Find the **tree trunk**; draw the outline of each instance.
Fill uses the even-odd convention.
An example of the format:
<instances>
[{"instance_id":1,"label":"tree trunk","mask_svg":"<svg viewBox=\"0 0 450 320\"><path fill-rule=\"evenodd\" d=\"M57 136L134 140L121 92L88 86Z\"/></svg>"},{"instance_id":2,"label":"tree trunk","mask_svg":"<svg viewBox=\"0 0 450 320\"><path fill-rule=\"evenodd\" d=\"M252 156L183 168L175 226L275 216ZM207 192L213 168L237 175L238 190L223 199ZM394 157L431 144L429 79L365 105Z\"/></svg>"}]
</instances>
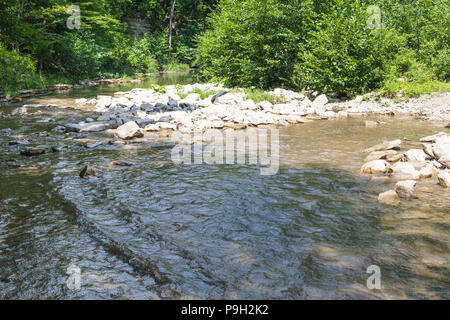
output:
<instances>
[{"instance_id":1,"label":"tree trunk","mask_svg":"<svg viewBox=\"0 0 450 320\"><path fill-rule=\"evenodd\" d=\"M172 35L173 23L173 19L175 7L176 0L173 0L172 3L170 14L169 25L169 58L171 54L172 44Z\"/></svg>"}]
</instances>

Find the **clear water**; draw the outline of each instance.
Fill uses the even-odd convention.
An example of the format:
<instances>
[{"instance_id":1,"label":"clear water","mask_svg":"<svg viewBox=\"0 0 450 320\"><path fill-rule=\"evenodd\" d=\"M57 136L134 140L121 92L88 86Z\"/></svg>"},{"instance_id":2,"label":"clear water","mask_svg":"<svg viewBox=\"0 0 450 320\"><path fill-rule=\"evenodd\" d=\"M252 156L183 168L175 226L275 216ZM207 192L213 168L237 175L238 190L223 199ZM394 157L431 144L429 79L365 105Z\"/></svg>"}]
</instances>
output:
<instances>
[{"instance_id":1,"label":"clear water","mask_svg":"<svg viewBox=\"0 0 450 320\"><path fill-rule=\"evenodd\" d=\"M450 299L449 235L450 192L441 188L435 179L418 182L417 198L394 207L378 204L377 193L393 188L391 183L372 181L358 172L366 155L360 151L384 140L401 138L408 139L404 148L417 146L418 138L444 130L439 123L383 118L386 124L375 129L364 128L364 119L314 122L280 129L280 170L276 176L260 176L259 168L251 165L175 165L170 158L173 145L159 141L142 145L114 146L106 144L90 148L61 134L38 135L62 123L87 117L86 111L69 108L45 108L37 115L0 120L0 299L7 299L354 299ZM122 86L90 88L33 99L33 102L57 101L67 107L75 97L87 97L140 87L153 82L166 83L167 79L152 79L145 83ZM56 146L62 151L25 159L19 153L25 145L9 145L9 141L28 137L31 145ZM366 268L377 264L381 269L382 290L368 290ZM69 290L66 284L70 264L81 267L81 290ZM82 181L78 176L80 170L86 163L103 171L103 178ZM111 160L125 160L135 164L130 167L107 167ZM108 134L86 134L84 138L107 142ZM193 82L186 74L181 83ZM7 113L17 106L3 108Z\"/></svg>"}]
</instances>

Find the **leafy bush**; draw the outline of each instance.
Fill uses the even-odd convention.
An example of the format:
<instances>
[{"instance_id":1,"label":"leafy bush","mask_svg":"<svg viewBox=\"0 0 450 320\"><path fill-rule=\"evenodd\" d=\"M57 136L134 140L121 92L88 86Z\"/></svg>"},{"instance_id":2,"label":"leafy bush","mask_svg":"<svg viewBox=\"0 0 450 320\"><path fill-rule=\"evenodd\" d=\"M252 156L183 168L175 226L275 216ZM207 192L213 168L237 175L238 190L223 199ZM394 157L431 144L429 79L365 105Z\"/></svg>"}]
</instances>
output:
<instances>
[{"instance_id":1,"label":"leafy bush","mask_svg":"<svg viewBox=\"0 0 450 320\"><path fill-rule=\"evenodd\" d=\"M335 0L328 13L323 13L320 19L314 23L314 28L310 33L305 43L301 45L299 52L299 61L295 68L293 80L297 86L303 88L307 87L322 92L334 92L350 96L378 87L382 80L382 58L377 54L378 42L374 32L366 25L369 17L367 13L367 6L358 1Z\"/></svg>"},{"instance_id":2,"label":"leafy bush","mask_svg":"<svg viewBox=\"0 0 450 320\"><path fill-rule=\"evenodd\" d=\"M0 45L0 91L4 91L8 94L24 88L30 89L35 88L39 88L43 86L43 81L41 76L36 71L36 63L26 56L21 55L16 51L9 51Z\"/></svg>"},{"instance_id":3,"label":"leafy bush","mask_svg":"<svg viewBox=\"0 0 450 320\"><path fill-rule=\"evenodd\" d=\"M223 82L228 85L249 87L253 85L264 88L290 83L299 45L306 33L305 23L312 13L312 1L306 1L288 0L284 1L268 0L263 2L256 0L235 1L231 0L222 0L218 8L209 19L211 29L205 32L199 39L199 49L197 63L202 69L203 74L215 80Z\"/></svg>"}]
</instances>

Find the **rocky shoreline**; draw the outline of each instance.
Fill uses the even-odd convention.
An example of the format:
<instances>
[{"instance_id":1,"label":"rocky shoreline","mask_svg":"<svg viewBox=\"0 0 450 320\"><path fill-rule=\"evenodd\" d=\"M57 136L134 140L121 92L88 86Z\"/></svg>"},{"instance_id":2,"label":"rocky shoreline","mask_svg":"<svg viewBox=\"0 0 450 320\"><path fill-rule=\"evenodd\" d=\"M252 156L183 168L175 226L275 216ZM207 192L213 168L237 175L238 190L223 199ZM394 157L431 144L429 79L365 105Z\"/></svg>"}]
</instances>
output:
<instances>
[{"instance_id":1,"label":"rocky shoreline","mask_svg":"<svg viewBox=\"0 0 450 320\"><path fill-rule=\"evenodd\" d=\"M116 79L107 79L85 80L80 81L78 84L62 84L48 85L41 89L36 89L22 90L18 92L19 98L7 99L7 98L4 92L0 92L0 106L5 103L18 102L22 101L22 99L30 98L47 94L59 91L65 91L73 89L77 89L105 85L115 85L129 83L139 83L145 80L139 78L131 79L118 78ZM188 71L192 69L186 69L188 70L166 71L156 72L152 73L140 74L136 74L136 76L143 77L147 77L154 76L159 74L168 73L173 73L183 71Z\"/></svg>"},{"instance_id":2,"label":"rocky shoreline","mask_svg":"<svg viewBox=\"0 0 450 320\"><path fill-rule=\"evenodd\" d=\"M79 123L70 123L65 126L65 132L96 132L114 129L117 137L124 140L143 137L146 132L173 132L189 133L214 129L232 129L237 130L249 127L272 126L283 126L317 120L336 119L373 114L390 115L397 117L416 117L426 120L450 121L450 93L437 94L410 100L409 102L395 103L388 99L378 102L359 97L353 100L341 101L322 95L312 98L290 90L278 89L264 93L274 102L266 101L255 102L248 98L248 94L243 89L231 89L215 84L194 84L183 86L166 86L164 90L144 89L136 89L126 92L118 92L111 96L99 96L95 99L78 99L75 103L95 112L96 116ZM375 126L379 124L368 121L366 126Z\"/></svg>"},{"instance_id":3,"label":"rocky shoreline","mask_svg":"<svg viewBox=\"0 0 450 320\"><path fill-rule=\"evenodd\" d=\"M418 181L437 177L438 183L444 188L450 188L450 135L444 132L441 132L431 136L420 138L422 149L411 149L405 152L400 152L402 140L387 141L364 151L369 154L365 160L367 162L362 166L361 171L364 174L374 175L372 179L376 180L386 178L396 182L394 190L389 190L378 195L378 201L387 204L396 204L402 199L407 199L414 198L414 189Z\"/></svg>"}]
</instances>

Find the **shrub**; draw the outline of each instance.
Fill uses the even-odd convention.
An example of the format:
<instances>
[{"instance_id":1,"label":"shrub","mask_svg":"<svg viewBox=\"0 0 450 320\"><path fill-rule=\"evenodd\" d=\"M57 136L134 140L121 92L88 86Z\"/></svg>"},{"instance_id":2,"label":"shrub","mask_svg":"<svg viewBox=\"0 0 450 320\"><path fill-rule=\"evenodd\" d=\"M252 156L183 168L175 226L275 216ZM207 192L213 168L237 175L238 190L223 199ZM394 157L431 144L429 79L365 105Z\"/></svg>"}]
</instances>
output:
<instances>
[{"instance_id":1,"label":"shrub","mask_svg":"<svg viewBox=\"0 0 450 320\"><path fill-rule=\"evenodd\" d=\"M328 13L323 13L321 17L314 25L305 43L301 45L299 52L299 61L295 68L293 80L296 85L301 88L305 87L327 93L334 92L349 96L378 87L382 81L382 58L377 54L378 42L379 37L367 26L368 15L367 6L358 1L352 1L336 0L331 6Z\"/></svg>"},{"instance_id":2,"label":"shrub","mask_svg":"<svg viewBox=\"0 0 450 320\"><path fill-rule=\"evenodd\" d=\"M227 85L249 87L253 85L264 88L285 84L289 85L294 67L299 45L305 34L305 25L307 20L312 14L312 1L306 1L288 0L284 1L268 0L263 2L256 0L235 1L231 0L222 0L217 9L209 19L211 29L205 32L199 39L199 45L197 63L202 69L204 75L216 81L223 82Z\"/></svg>"},{"instance_id":3,"label":"shrub","mask_svg":"<svg viewBox=\"0 0 450 320\"><path fill-rule=\"evenodd\" d=\"M39 88L43 86L43 80L40 74L36 73L36 63L28 57L21 55L16 50L10 51L6 50L3 46L0 45L0 90L9 94L21 89L28 89Z\"/></svg>"}]
</instances>

